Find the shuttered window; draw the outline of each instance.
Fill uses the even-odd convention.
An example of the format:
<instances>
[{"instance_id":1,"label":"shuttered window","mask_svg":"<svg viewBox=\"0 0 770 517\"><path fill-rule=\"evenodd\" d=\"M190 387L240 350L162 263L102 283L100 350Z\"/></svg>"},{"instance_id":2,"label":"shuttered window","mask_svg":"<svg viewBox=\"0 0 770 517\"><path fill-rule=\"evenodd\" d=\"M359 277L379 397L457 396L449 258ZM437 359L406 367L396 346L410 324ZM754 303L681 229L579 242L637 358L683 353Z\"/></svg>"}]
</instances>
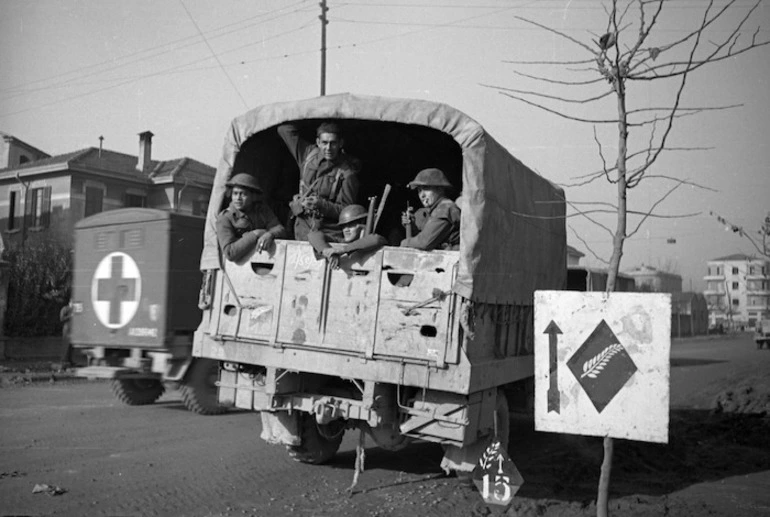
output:
<instances>
[{"instance_id":1,"label":"shuttered window","mask_svg":"<svg viewBox=\"0 0 770 517\"><path fill-rule=\"evenodd\" d=\"M104 193L102 189L97 187L91 187L87 186L85 189L85 211L84 216L87 217L94 214L102 212L103 208L103 197Z\"/></svg>"},{"instance_id":2,"label":"shuttered window","mask_svg":"<svg viewBox=\"0 0 770 517\"><path fill-rule=\"evenodd\" d=\"M25 202L25 225L29 228L44 228L48 227L50 223L51 201L51 186L28 189Z\"/></svg>"}]
</instances>

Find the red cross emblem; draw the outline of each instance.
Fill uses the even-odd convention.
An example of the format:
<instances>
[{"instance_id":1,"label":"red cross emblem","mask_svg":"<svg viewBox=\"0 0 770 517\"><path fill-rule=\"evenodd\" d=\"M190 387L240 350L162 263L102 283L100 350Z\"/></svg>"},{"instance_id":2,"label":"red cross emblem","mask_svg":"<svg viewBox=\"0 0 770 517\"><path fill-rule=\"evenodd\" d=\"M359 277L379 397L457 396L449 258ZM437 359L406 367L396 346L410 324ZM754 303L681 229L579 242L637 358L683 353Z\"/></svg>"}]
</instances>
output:
<instances>
[{"instance_id":1,"label":"red cross emblem","mask_svg":"<svg viewBox=\"0 0 770 517\"><path fill-rule=\"evenodd\" d=\"M141 276L137 264L130 255L122 252L114 252L104 257L96 268L92 282L91 295L95 313L102 324L109 328L119 328L125 326L134 316L138 308L141 295Z\"/></svg>"}]
</instances>

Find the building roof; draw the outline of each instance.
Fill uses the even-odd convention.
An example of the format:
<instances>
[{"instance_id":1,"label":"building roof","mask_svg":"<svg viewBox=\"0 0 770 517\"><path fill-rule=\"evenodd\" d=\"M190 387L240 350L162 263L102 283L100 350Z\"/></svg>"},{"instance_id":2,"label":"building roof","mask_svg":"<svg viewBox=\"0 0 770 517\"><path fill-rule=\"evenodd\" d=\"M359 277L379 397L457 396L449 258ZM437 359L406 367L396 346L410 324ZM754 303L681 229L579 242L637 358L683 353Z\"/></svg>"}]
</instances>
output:
<instances>
[{"instance_id":1,"label":"building roof","mask_svg":"<svg viewBox=\"0 0 770 517\"><path fill-rule=\"evenodd\" d=\"M586 255L575 248L569 245L567 245L567 255L577 256L578 258L583 257Z\"/></svg>"},{"instance_id":2,"label":"building roof","mask_svg":"<svg viewBox=\"0 0 770 517\"><path fill-rule=\"evenodd\" d=\"M0 131L0 137L9 142L13 142L17 145L27 148L29 151L46 156L50 156L49 154L23 141L12 135Z\"/></svg>"},{"instance_id":3,"label":"building roof","mask_svg":"<svg viewBox=\"0 0 770 517\"><path fill-rule=\"evenodd\" d=\"M138 157L118 152L91 147L30 162L18 166L0 169L0 179L11 176L11 172L30 171L41 168L67 170L88 170L111 173L118 177L140 181L149 181L153 183L165 183L172 182L183 172L185 179L206 184L207 188L212 184L216 169L188 157L165 161L152 160L149 175L136 169Z\"/></svg>"},{"instance_id":4,"label":"building roof","mask_svg":"<svg viewBox=\"0 0 770 517\"><path fill-rule=\"evenodd\" d=\"M710 258L709 262L723 261L745 261L764 260L762 257L752 256L741 253L731 254L727 256L711 259Z\"/></svg>"}]
</instances>

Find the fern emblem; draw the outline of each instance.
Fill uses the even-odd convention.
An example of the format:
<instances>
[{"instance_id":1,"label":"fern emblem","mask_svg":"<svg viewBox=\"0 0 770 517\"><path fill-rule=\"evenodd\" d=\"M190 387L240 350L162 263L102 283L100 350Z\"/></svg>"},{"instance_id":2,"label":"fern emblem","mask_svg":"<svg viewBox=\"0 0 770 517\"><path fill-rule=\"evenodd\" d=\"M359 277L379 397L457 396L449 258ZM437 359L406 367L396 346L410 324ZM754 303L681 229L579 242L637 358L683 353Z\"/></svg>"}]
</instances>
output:
<instances>
[{"instance_id":1,"label":"fern emblem","mask_svg":"<svg viewBox=\"0 0 770 517\"><path fill-rule=\"evenodd\" d=\"M582 368L583 372L579 378L588 377L594 379L602 372L612 357L622 350L624 349L620 344L616 343L607 347L598 354L584 363Z\"/></svg>"}]
</instances>

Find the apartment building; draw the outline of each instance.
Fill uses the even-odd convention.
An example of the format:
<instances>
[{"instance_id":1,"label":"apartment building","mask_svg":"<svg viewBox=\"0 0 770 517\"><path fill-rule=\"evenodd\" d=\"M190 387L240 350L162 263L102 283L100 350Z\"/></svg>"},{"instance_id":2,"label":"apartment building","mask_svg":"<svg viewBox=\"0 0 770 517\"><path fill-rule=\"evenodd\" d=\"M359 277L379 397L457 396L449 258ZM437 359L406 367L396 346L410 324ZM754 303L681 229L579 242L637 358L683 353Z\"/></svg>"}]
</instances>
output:
<instances>
[{"instance_id":1,"label":"apartment building","mask_svg":"<svg viewBox=\"0 0 770 517\"><path fill-rule=\"evenodd\" d=\"M722 325L728 328L754 328L757 322L763 318L770 318L770 260L742 254L734 254L707 261L707 275L703 277L707 286L705 292L709 310L709 321L711 326Z\"/></svg>"}]
</instances>

